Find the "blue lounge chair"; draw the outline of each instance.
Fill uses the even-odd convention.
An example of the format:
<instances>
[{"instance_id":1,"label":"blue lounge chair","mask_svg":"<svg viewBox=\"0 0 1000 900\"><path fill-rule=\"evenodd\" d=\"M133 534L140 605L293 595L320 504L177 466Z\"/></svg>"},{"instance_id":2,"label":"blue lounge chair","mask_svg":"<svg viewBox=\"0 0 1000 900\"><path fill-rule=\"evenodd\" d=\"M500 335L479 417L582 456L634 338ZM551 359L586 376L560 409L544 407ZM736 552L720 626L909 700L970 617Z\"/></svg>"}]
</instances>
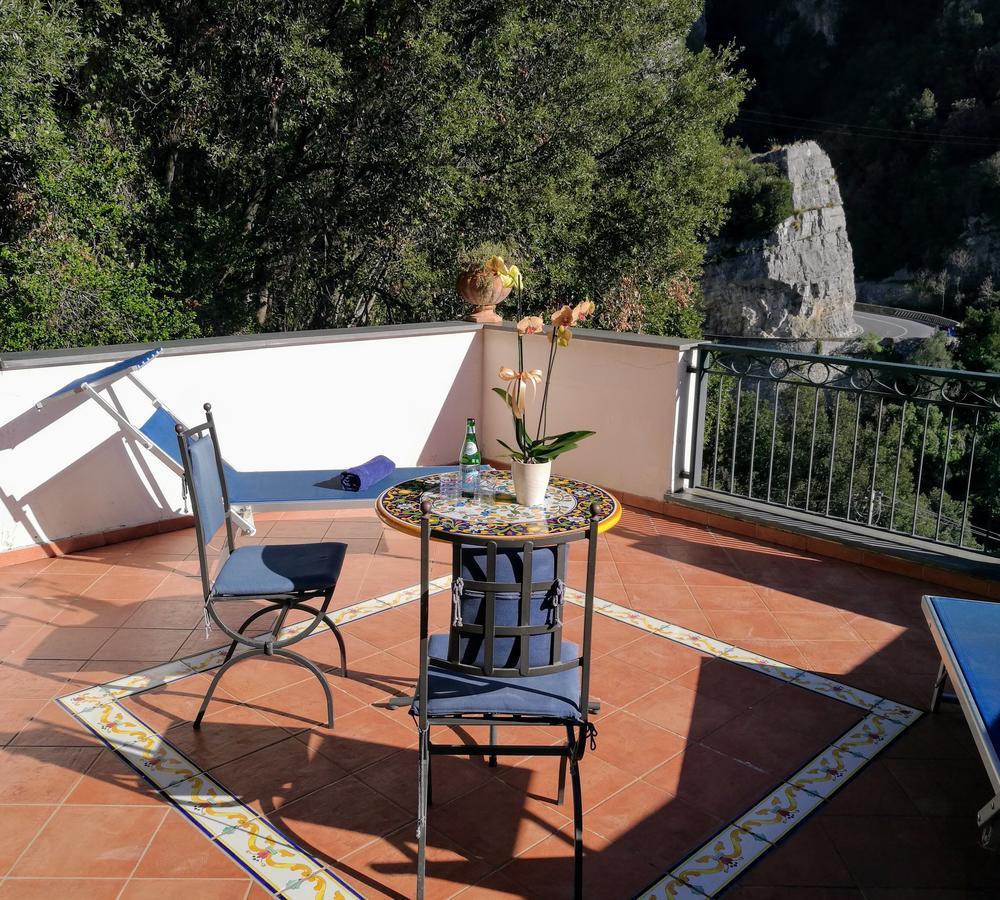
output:
<instances>
[{"instance_id":1,"label":"blue lounge chair","mask_svg":"<svg viewBox=\"0 0 1000 900\"><path fill-rule=\"evenodd\" d=\"M361 506L370 504L387 487L427 474L448 471L450 467L399 467L388 479L356 492L341 489L341 469L273 471L240 471L224 461L223 465L235 518L243 530L253 534L252 512L295 509L322 509L337 506ZM183 476L184 469L176 437L176 428L185 426L136 375L136 371L157 357L162 348L156 348L76 379L51 394L36 405L40 408L47 402L63 395L76 392L85 393L116 421L123 431L149 450L176 474ZM145 422L137 426L101 394L101 390L120 377L127 377L152 403L154 411Z\"/></svg>"},{"instance_id":2,"label":"blue lounge chair","mask_svg":"<svg viewBox=\"0 0 1000 900\"><path fill-rule=\"evenodd\" d=\"M978 813L977 821L981 831L981 841L984 847L1000 850L1000 829L996 818L1000 815L1000 679L1000 603L931 596L923 596L922 605L932 635L941 654L942 660L932 695L931 710L936 711L942 698L958 700L992 784L994 796ZM951 683L954 695L945 695L943 691L946 678Z\"/></svg>"}]
</instances>

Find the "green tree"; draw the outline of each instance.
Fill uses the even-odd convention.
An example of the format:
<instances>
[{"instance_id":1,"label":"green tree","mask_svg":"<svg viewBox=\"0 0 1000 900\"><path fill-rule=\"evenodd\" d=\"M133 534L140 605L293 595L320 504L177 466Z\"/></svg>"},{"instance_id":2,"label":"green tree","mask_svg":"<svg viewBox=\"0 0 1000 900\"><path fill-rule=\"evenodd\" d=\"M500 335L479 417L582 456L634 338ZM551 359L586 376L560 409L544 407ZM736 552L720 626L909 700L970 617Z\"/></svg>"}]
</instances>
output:
<instances>
[{"instance_id":1,"label":"green tree","mask_svg":"<svg viewBox=\"0 0 1000 900\"><path fill-rule=\"evenodd\" d=\"M733 71L734 52L689 51L683 41L700 9L694 0L487 2L372 0L119 0L8 1L2 33L34 35L4 69L3 84L15 86L12 118L25 124L14 135L5 121L2 169L7 197L30 196L31 215L0 209L0 228L17 239L1 270L9 314L2 345L18 347L188 333L192 314L205 334L449 318L464 311L453 286L461 250L488 240L510 244L524 262L532 304L539 310L578 296L610 301L630 279L640 290L646 323L661 319L672 279L699 271L705 243L723 224L729 191L738 180L721 130L735 115L748 83ZM90 335L74 324L44 331L27 326L41 310L99 308ZM92 260L83 252L97 234Z\"/></svg>"},{"instance_id":2,"label":"green tree","mask_svg":"<svg viewBox=\"0 0 1000 900\"><path fill-rule=\"evenodd\" d=\"M170 293L145 255L143 236L160 203L157 187L144 172L141 148L122 135L96 102L81 102L72 85L95 43L82 29L76 9L68 4L45 5L31 0L13 0L0 6L0 153L0 349L13 350L160 339L195 334L193 318Z\"/></svg>"}]
</instances>

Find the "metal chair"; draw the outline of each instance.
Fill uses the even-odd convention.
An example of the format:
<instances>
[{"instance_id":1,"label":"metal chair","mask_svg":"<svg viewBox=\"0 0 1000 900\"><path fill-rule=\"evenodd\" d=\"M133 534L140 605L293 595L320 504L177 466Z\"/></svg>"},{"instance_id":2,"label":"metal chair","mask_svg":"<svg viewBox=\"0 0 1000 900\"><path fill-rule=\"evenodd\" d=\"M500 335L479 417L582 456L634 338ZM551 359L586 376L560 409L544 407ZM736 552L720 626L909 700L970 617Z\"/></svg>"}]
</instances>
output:
<instances>
[{"instance_id":1,"label":"metal chair","mask_svg":"<svg viewBox=\"0 0 1000 900\"><path fill-rule=\"evenodd\" d=\"M333 704L331 691L321 670L311 660L287 648L309 636L324 621L339 644L344 677L348 676L344 636L327 613L346 554L346 544L332 542L288 545L247 545L237 548L222 458L210 404L205 403L206 421L191 428L175 427L194 516L207 625L211 619L232 641L222 666L214 676L193 724L198 729L220 679L234 664L259 656L286 658L310 670L320 682L326 695L328 728L333 726ZM249 599L268 600L268 605L252 613L235 631L224 622L215 607L228 601ZM211 582L206 547L224 522L228 556ZM313 617L305 627L286 637L280 636L291 611L305 611ZM244 632L258 618L274 611L276 617L269 631L250 637ZM315 608L307 602L322 597L322 604ZM234 657L239 644L250 649Z\"/></svg>"},{"instance_id":2,"label":"metal chair","mask_svg":"<svg viewBox=\"0 0 1000 900\"><path fill-rule=\"evenodd\" d=\"M452 626L448 634L428 635L430 503L422 504L421 545L420 663L418 689L410 710L419 727L418 858L417 898L424 896L428 804L432 801L431 759L437 755L487 755L492 766L500 755L548 755L560 757L558 803L564 802L567 767L571 776L574 807L574 861L575 897L582 897L583 859L583 813L579 765L589 738L592 748L597 731L587 716L596 708L588 698L599 507L591 505L589 528L582 536L589 541L584 611L582 647L563 639L563 600L568 538L531 540L511 547L491 539L472 540L466 537L453 546ZM497 743L497 726L564 726L567 737L565 744L546 746ZM474 746L432 744L430 730L434 726L453 728L478 725L490 727L489 743Z\"/></svg>"}]
</instances>

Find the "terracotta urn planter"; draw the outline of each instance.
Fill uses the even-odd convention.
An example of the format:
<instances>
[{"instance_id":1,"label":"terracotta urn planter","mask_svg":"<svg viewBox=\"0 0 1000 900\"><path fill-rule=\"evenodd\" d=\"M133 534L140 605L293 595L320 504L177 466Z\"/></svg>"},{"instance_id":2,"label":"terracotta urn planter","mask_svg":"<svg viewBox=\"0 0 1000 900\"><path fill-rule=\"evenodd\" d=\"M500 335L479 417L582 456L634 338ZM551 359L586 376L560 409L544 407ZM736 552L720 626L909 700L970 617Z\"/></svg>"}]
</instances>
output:
<instances>
[{"instance_id":1,"label":"terracotta urn planter","mask_svg":"<svg viewBox=\"0 0 1000 900\"><path fill-rule=\"evenodd\" d=\"M466 271L459 275L456 287L458 292L468 303L474 307L467 319L481 323L495 323L503 321L501 316L496 313L495 307L510 294L512 287L504 287L500 276L484 269Z\"/></svg>"}]
</instances>

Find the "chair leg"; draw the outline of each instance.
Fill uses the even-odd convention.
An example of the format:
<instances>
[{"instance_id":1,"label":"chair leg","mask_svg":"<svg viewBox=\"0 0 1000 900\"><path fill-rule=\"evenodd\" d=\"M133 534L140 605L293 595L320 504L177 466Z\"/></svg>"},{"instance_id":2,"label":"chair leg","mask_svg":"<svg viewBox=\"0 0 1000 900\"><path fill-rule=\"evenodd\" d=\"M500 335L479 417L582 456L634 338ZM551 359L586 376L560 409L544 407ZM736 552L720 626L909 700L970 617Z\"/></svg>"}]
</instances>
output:
<instances>
[{"instance_id":1,"label":"chair leg","mask_svg":"<svg viewBox=\"0 0 1000 900\"><path fill-rule=\"evenodd\" d=\"M946 678L946 672L943 660L939 666L938 672L934 683L930 707L930 712L937 712L940 705L941 698Z\"/></svg>"},{"instance_id":2,"label":"chair leg","mask_svg":"<svg viewBox=\"0 0 1000 900\"><path fill-rule=\"evenodd\" d=\"M565 792L567 768L567 755L560 756L557 801L557 805L563 805L565 800Z\"/></svg>"},{"instance_id":3,"label":"chair leg","mask_svg":"<svg viewBox=\"0 0 1000 900\"><path fill-rule=\"evenodd\" d=\"M346 647L345 642L340 630L325 612L322 617L324 621L337 640L340 650L342 662L342 674L344 678L348 678L348 670L346 656Z\"/></svg>"},{"instance_id":4,"label":"chair leg","mask_svg":"<svg viewBox=\"0 0 1000 900\"><path fill-rule=\"evenodd\" d=\"M217 685L227 670L239 662L258 656L265 655L264 649L251 649L246 653L234 658L228 658L219 669L212 680L193 723L194 729L199 729L203 718Z\"/></svg>"},{"instance_id":5,"label":"chair leg","mask_svg":"<svg viewBox=\"0 0 1000 900\"><path fill-rule=\"evenodd\" d=\"M239 635L243 635L247 627L254 621L263 615L276 610L281 609L284 604L278 602L254 612L241 625L238 630ZM239 642L235 638L231 643L231 645L223 662L227 662L232 658L237 646Z\"/></svg>"},{"instance_id":6,"label":"chair leg","mask_svg":"<svg viewBox=\"0 0 1000 900\"><path fill-rule=\"evenodd\" d=\"M575 900L582 900L583 894L583 814L581 782L577 755L573 753L569 760L569 766L572 785L574 805L574 894Z\"/></svg>"},{"instance_id":7,"label":"chair leg","mask_svg":"<svg viewBox=\"0 0 1000 900\"><path fill-rule=\"evenodd\" d=\"M334 728L333 704L332 693L323 673L315 664L305 657L293 651L285 649L273 649L273 655L287 658L309 669L319 681L324 690L327 706L327 728Z\"/></svg>"},{"instance_id":8,"label":"chair leg","mask_svg":"<svg viewBox=\"0 0 1000 900\"><path fill-rule=\"evenodd\" d=\"M490 745L497 745L497 733L495 725L491 724L490 727L489 734ZM497 754L491 754L488 761L488 765L495 768L498 765Z\"/></svg>"},{"instance_id":9,"label":"chair leg","mask_svg":"<svg viewBox=\"0 0 1000 900\"><path fill-rule=\"evenodd\" d=\"M429 794L430 757L429 746L429 728L420 732L419 753L417 834L418 844L417 867L417 887L416 894L417 900L424 900L426 856L427 809Z\"/></svg>"}]
</instances>

